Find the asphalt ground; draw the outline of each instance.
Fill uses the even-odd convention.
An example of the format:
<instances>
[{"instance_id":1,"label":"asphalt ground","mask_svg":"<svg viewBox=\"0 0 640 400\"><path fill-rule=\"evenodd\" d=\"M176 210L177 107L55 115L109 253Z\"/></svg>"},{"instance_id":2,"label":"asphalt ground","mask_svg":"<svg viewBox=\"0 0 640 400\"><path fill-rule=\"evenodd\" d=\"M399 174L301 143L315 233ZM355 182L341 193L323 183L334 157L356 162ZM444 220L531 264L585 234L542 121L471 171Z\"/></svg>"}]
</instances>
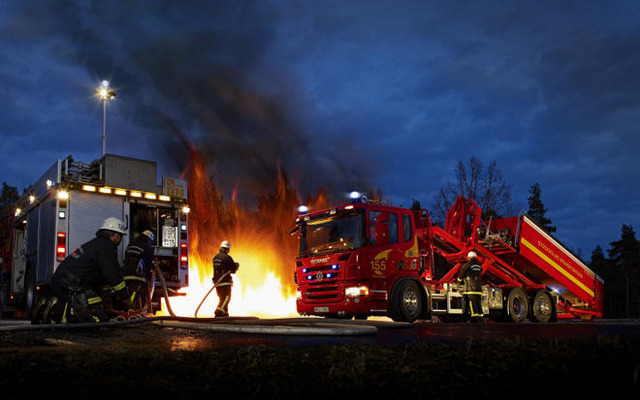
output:
<instances>
[{"instance_id":1,"label":"asphalt ground","mask_svg":"<svg viewBox=\"0 0 640 400\"><path fill-rule=\"evenodd\" d=\"M562 322L554 324L450 324L427 322L408 324L391 324L384 321L316 321L329 331L269 330L263 327L307 327L314 325L301 319L267 320L239 319L228 324L235 327L260 326L263 331L207 329L211 321L177 321L159 320L86 327L37 327L21 321L0 320L0 384L5 399L61 393L72 398L221 398L315 398L327 396L364 396L451 399L473 396L500 398L582 395L592 398L600 392L637 397L640 393L640 323L635 321Z\"/></svg>"}]
</instances>

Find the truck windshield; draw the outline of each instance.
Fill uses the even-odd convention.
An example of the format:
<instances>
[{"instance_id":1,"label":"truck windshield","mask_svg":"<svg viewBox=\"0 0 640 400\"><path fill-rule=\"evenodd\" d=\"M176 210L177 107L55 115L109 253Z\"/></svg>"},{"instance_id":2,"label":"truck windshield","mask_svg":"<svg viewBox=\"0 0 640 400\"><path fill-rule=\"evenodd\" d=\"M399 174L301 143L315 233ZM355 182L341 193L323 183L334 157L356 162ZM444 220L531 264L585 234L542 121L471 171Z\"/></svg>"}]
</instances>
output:
<instances>
[{"instance_id":1,"label":"truck windshield","mask_svg":"<svg viewBox=\"0 0 640 400\"><path fill-rule=\"evenodd\" d=\"M350 212L338 214L325 218L320 218L313 220L307 221L300 225L300 237L299 256L309 256L323 254L328 254L349 251L361 247L364 243L364 213L359 210L354 210Z\"/></svg>"}]
</instances>

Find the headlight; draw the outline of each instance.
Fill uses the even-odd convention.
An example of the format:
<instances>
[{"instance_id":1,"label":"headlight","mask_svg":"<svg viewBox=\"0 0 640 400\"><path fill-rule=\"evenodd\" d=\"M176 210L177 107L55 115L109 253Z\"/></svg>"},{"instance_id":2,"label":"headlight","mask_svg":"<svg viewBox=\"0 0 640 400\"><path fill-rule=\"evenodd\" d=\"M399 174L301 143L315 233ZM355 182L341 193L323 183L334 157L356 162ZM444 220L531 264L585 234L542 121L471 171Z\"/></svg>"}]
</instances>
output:
<instances>
[{"instance_id":1,"label":"headlight","mask_svg":"<svg viewBox=\"0 0 640 400\"><path fill-rule=\"evenodd\" d=\"M353 287L349 287L345 288L345 294L346 296L355 297L365 296L369 295L369 288L366 286L357 286Z\"/></svg>"}]
</instances>

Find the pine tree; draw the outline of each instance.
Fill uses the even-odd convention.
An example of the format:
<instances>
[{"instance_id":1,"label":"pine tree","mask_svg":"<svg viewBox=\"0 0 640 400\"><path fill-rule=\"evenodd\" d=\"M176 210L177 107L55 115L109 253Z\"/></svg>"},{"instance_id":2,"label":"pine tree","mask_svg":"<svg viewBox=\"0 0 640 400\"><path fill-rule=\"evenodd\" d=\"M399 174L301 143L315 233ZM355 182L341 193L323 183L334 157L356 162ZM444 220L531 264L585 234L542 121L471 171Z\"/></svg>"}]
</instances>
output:
<instances>
[{"instance_id":1,"label":"pine tree","mask_svg":"<svg viewBox=\"0 0 640 400\"><path fill-rule=\"evenodd\" d=\"M611 247L608 251L610 259L612 264L613 272L610 285L607 285L607 290L611 290L613 295L617 294L615 301L616 305L623 310L623 315L627 318L640 316L640 244L636 238L632 225L622 225L621 239L610 243Z\"/></svg>"},{"instance_id":2,"label":"pine tree","mask_svg":"<svg viewBox=\"0 0 640 400\"><path fill-rule=\"evenodd\" d=\"M604 309L603 313L606 318L610 318L621 312L617 310L615 306L615 290L608 290L613 281L613 270L611 261L605 255L604 251L601 246L597 246L592 252L589 266L599 277L603 279L605 287L604 294Z\"/></svg>"},{"instance_id":3,"label":"pine tree","mask_svg":"<svg viewBox=\"0 0 640 400\"><path fill-rule=\"evenodd\" d=\"M8 241L10 228L9 224L10 218L14 211L17 202L19 198L19 194L17 188L9 185L4 181L2 184L2 189L0 193L0 244L8 245Z\"/></svg>"},{"instance_id":4,"label":"pine tree","mask_svg":"<svg viewBox=\"0 0 640 400\"><path fill-rule=\"evenodd\" d=\"M547 232L552 233L556 231L556 227L551 225L551 220L544 216L548 210L544 205L541 199L541 189L539 184L536 183L530 187L529 191L530 195L528 198L529 206L528 215L536 222L544 228Z\"/></svg>"},{"instance_id":5,"label":"pine tree","mask_svg":"<svg viewBox=\"0 0 640 400\"><path fill-rule=\"evenodd\" d=\"M415 199L414 199L410 208L412 210L417 211L421 210L421 204L419 200Z\"/></svg>"}]
</instances>

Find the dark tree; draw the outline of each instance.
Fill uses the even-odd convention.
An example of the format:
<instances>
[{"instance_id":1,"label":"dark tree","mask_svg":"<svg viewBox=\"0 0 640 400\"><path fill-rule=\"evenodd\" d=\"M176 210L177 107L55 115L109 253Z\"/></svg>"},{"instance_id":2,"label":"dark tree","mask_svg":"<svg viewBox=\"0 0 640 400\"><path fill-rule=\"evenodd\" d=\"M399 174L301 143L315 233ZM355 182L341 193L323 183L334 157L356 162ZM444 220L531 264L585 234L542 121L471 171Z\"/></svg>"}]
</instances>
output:
<instances>
[{"instance_id":1,"label":"dark tree","mask_svg":"<svg viewBox=\"0 0 640 400\"><path fill-rule=\"evenodd\" d=\"M441 225L446 219L447 213L460 194L475 201L483 211L483 218L498 217L505 216L514 212L511 200L511 186L504 181L502 174L497 166L497 162L493 161L485 168L482 162L472 156L467 165L460 161L455 170L457 180L448 183L445 187L441 188L435 199L435 203L432 209L432 218L434 222Z\"/></svg>"},{"instance_id":2,"label":"dark tree","mask_svg":"<svg viewBox=\"0 0 640 400\"><path fill-rule=\"evenodd\" d=\"M615 290L609 290L609 287L612 281L613 273L613 269L611 261L606 257L604 251L601 246L597 246L592 252L589 266L598 276L604 280L605 289L604 292L604 309L603 313L605 318L610 318L620 313L620 309L616 309L615 302Z\"/></svg>"},{"instance_id":3,"label":"dark tree","mask_svg":"<svg viewBox=\"0 0 640 400\"><path fill-rule=\"evenodd\" d=\"M10 251L10 235L12 216L14 212L19 196L17 188L10 186L3 182L2 186L2 190L0 194L0 285L4 285L8 278L8 269L9 259L8 255ZM0 314L2 311L2 307L3 299L0 297ZM2 295L2 290L0 290L0 296Z\"/></svg>"},{"instance_id":4,"label":"dark tree","mask_svg":"<svg viewBox=\"0 0 640 400\"><path fill-rule=\"evenodd\" d=\"M421 204L419 200L415 199L414 199L410 208L412 210L418 211L421 210Z\"/></svg>"},{"instance_id":5,"label":"dark tree","mask_svg":"<svg viewBox=\"0 0 640 400\"><path fill-rule=\"evenodd\" d=\"M623 310L622 315L617 315L628 318L632 317L636 318L640 316L640 244L636 238L635 233L632 226L627 225L623 225L621 231L621 239L610 243L609 256L612 266L612 272L609 285L607 283L607 290L611 292L613 305L616 309Z\"/></svg>"},{"instance_id":6,"label":"dark tree","mask_svg":"<svg viewBox=\"0 0 640 400\"><path fill-rule=\"evenodd\" d=\"M2 190L0 194L0 240L3 244L8 236L8 226L10 217L14 211L17 202L19 198L19 194L17 188L9 185L4 181L2 185Z\"/></svg>"},{"instance_id":7,"label":"dark tree","mask_svg":"<svg viewBox=\"0 0 640 400\"><path fill-rule=\"evenodd\" d=\"M547 209L544 205L541 199L541 189L539 184L536 183L529 188L530 197L529 195L528 199L529 207L528 214L531 218L546 230L547 232L552 233L556 231L556 227L551 225L551 220L545 216Z\"/></svg>"}]
</instances>

